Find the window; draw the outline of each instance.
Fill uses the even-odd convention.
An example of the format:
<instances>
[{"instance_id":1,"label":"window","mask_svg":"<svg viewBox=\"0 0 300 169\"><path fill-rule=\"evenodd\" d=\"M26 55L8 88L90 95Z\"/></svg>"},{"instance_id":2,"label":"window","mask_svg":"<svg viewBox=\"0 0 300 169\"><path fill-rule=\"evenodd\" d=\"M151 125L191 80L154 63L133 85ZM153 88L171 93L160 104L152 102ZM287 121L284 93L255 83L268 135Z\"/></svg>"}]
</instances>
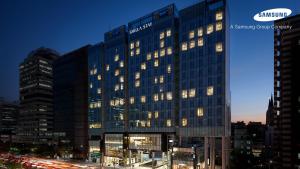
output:
<instances>
[{"instance_id":1,"label":"window","mask_svg":"<svg viewBox=\"0 0 300 169\"><path fill-rule=\"evenodd\" d=\"M116 63L119 59L119 55L117 53L114 58L114 60Z\"/></svg>"},{"instance_id":2,"label":"window","mask_svg":"<svg viewBox=\"0 0 300 169\"><path fill-rule=\"evenodd\" d=\"M161 57L165 56L165 49L161 49L160 51L160 55Z\"/></svg>"},{"instance_id":3,"label":"window","mask_svg":"<svg viewBox=\"0 0 300 169\"><path fill-rule=\"evenodd\" d=\"M137 80L135 82L135 87L140 87L140 82L141 81Z\"/></svg>"},{"instance_id":4,"label":"window","mask_svg":"<svg viewBox=\"0 0 300 169\"><path fill-rule=\"evenodd\" d=\"M134 47L134 43L132 41L130 44L130 49L133 49Z\"/></svg>"},{"instance_id":5,"label":"window","mask_svg":"<svg viewBox=\"0 0 300 169\"><path fill-rule=\"evenodd\" d=\"M170 55L172 54L172 47L168 47L167 50L167 54Z\"/></svg>"},{"instance_id":6,"label":"window","mask_svg":"<svg viewBox=\"0 0 300 169\"><path fill-rule=\"evenodd\" d=\"M98 88L97 91L98 94L101 94L101 88Z\"/></svg>"},{"instance_id":7,"label":"window","mask_svg":"<svg viewBox=\"0 0 300 169\"><path fill-rule=\"evenodd\" d=\"M196 93L196 90L194 89L190 89L189 91L189 95L190 99L191 97L195 97Z\"/></svg>"},{"instance_id":8,"label":"window","mask_svg":"<svg viewBox=\"0 0 300 169\"><path fill-rule=\"evenodd\" d=\"M124 62L122 61L119 62L119 67L122 67L120 68L124 67Z\"/></svg>"},{"instance_id":9,"label":"window","mask_svg":"<svg viewBox=\"0 0 300 169\"><path fill-rule=\"evenodd\" d=\"M164 32L161 32L160 35L160 39L163 39L164 37Z\"/></svg>"},{"instance_id":10,"label":"window","mask_svg":"<svg viewBox=\"0 0 300 169\"><path fill-rule=\"evenodd\" d=\"M137 72L135 74L135 79L140 79L140 74L141 73Z\"/></svg>"},{"instance_id":11,"label":"window","mask_svg":"<svg viewBox=\"0 0 300 169\"><path fill-rule=\"evenodd\" d=\"M172 100L172 92L167 92L167 100Z\"/></svg>"},{"instance_id":12,"label":"window","mask_svg":"<svg viewBox=\"0 0 300 169\"><path fill-rule=\"evenodd\" d=\"M90 84L90 88L93 88L93 84L91 82Z\"/></svg>"},{"instance_id":13,"label":"window","mask_svg":"<svg viewBox=\"0 0 300 169\"><path fill-rule=\"evenodd\" d=\"M155 51L154 54L154 58L158 58L158 51Z\"/></svg>"},{"instance_id":14,"label":"window","mask_svg":"<svg viewBox=\"0 0 300 169\"><path fill-rule=\"evenodd\" d=\"M197 115L198 117L202 117L204 113L204 111L202 107L198 107L200 108L197 108Z\"/></svg>"},{"instance_id":15,"label":"window","mask_svg":"<svg viewBox=\"0 0 300 169\"><path fill-rule=\"evenodd\" d=\"M156 76L154 79L154 83L157 84L158 82L158 78Z\"/></svg>"},{"instance_id":16,"label":"window","mask_svg":"<svg viewBox=\"0 0 300 169\"><path fill-rule=\"evenodd\" d=\"M120 88L119 84L116 84L115 87L115 91L118 91Z\"/></svg>"},{"instance_id":17,"label":"window","mask_svg":"<svg viewBox=\"0 0 300 169\"><path fill-rule=\"evenodd\" d=\"M160 76L159 80L160 78L159 82L161 83L164 83L164 76Z\"/></svg>"},{"instance_id":18,"label":"window","mask_svg":"<svg viewBox=\"0 0 300 169\"><path fill-rule=\"evenodd\" d=\"M187 43L185 42L184 41L181 45L181 49L182 51L186 51L187 49Z\"/></svg>"},{"instance_id":19,"label":"window","mask_svg":"<svg viewBox=\"0 0 300 169\"><path fill-rule=\"evenodd\" d=\"M139 55L140 53L140 48L136 48L136 55Z\"/></svg>"},{"instance_id":20,"label":"window","mask_svg":"<svg viewBox=\"0 0 300 169\"><path fill-rule=\"evenodd\" d=\"M203 28L198 28L197 33L197 35L200 36L198 37L203 36Z\"/></svg>"},{"instance_id":21,"label":"window","mask_svg":"<svg viewBox=\"0 0 300 169\"><path fill-rule=\"evenodd\" d=\"M136 41L135 43L135 47L139 47L140 45L140 41Z\"/></svg>"},{"instance_id":22,"label":"window","mask_svg":"<svg viewBox=\"0 0 300 169\"><path fill-rule=\"evenodd\" d=\"M222 30L222 22L217 22L216 25L216 31L218 31Z\"/></svg>"},{"instance_id":23,"label":"window","mask_svg":"<svg viewBox=\"0 0 300 169\"><path fill-rule=\"evenodd\" d=\"M148 119L151 119L152 117L152 113L150 112L148 112Z\"/></svg>"},{"instance_id":24,"label":"window","mask_svg":"<svg viewBox=\"0 0 300 169\"><path fill-rule=\"evenodd\" d=\"M158 118L159 114L159 112L157 111L155 111L154 115L156 119Z\"/></svg>"},{"instance_id":25,"label":"window","mask_svg":"<svg viewBox=\"0 0 300 169\"><path fill-rule=\"evenodd\" d=\"M194 37L195 33L194 32L193 30L189 32L189 39L195 38Z\"/></svg>"},{"instance_id":26,"label":"window","mask_svg":"<svg viewBox=\"0 0 300 169\"><path fill-rule=\"evenodd\" d=\"M182 125L183 127L187 126L187 119L186 118L182 118Z\"/></svg>"},{"instance_id":27,"label":"window","mask_svg":"<svg viewBox=\"0 0 300 169\"><path fill-rule=\"evenodd\" d=\"M171 65L168 65L167 68L167 73L171 73Z\"/></svg>"},{"instance_id":28,"label":"window","mask_svg":"<svg viewBox=\"0 0 300 169\"><path fill-rule=\"evenodd\" d=\"M159 98L158 94L154 94L153 97L153 99L155 102L159 100Z\"/></svg>"},{"instance_id":29,"label":"window","mask_svg":"<svg viewBox=\"0 0 300 169\"><path fill-rule=\"evenodd\" d=\"M130 104L134 104L134 97L130 97Z\"/></svg>"},{"instance_id":30,"label":"window","mask_svg":"<svg viewBox=\"0 0 300 169\"><path fill-rule=\"evenodd\" d=\"M97 77L98 80L101 80L101 76L100 73Z\"/></svg>"},{"instance_id":31,"label":"window","mask_svg":"<svg viewBox=\"0 0 300 169\"><path fill-rule=\"evenodd\" d=\"M98 73L97 72L97 69L95 67L93 73L94 74Z\"/></svg>"},{"instance_id":32,"label":"window","mask_svg":"<svg viewBox=\"0 0 300 169\"><path fill-rule=\"evenodd\" d=\"M156 60L154 62L154 67L158 67L159 66L159 62L160 61Z\"/></svg>"},{"instance_id":33,"label":"window","mask_svg":"<svg viewBox=\"0 0 300 169\"><path fill-rule=\"evenodd\" d=\"M223 18L223 14L220 10L220 12L217 12L216 15L216 20L219 21L217 20L222 20Z\"/></svg>"},{"instance_id":34,"label":"window","mask_svg":"<svg viewBox=\"0 0 300 169\"><path fill-rule=\"evenodd\" d=\"M151 121L149 120L147 120L147 127L151 127Z\"/></svg>"},{"instance_id":35,"label":"window","mask_svg":"<svg viewBox=\"0 0 300 169\"><path fill-rule=\"evenodd\" d=\"M216 46L216 52L222 52L223 50L222 43L217 43Z\"/></svg>"},{"instance_id":36,"label":"window","mask_svg":"<svg viewBox=\"0 0 300 169\"><path fill-rule=\"evenodd\" d=\"M151 60L151 53L148 53L147 56L146 60L147 58L147 60Z\"/></svg>"},{"instance_id":37,"label":"window","mask_svg":"<svg viewBox=\"0 0 300 169\"><path fill-rule=\"evenodd\" d=\"M171 124L171 120L169 118L166 122L167 127L169 127L173 124Z\"/></svg>"},{"instance_id":38,"label":"window","mask_svg":"<svg viewBox=\"0 0 300 169\"><path fill-rule=\"evenodd\" d=\"M207 34L211 34L213 32L213 28L214 29L212 24L211 24L207 26Z\"/></svg>"},{"instance_id":39,"label":"window","mask_svg":"<svg viewBox=\"0 0 300 169\"><path fill-rule=\"evenodd\" d=\"M131 50L130 52L130 56L134 56L134 50Z\"/></svg>"},{"instance_id":40,"label":"window","mask_svg":"<svg viewBox=\"0 0 300 169\"><path fill-rule=\"evenodd\" d=\"M146 63L142 63L141 65L141 69L144 70L146 70Z\"/></svg>"},{"instance_id":41,"label":"window","mask_svg":"<svg viewBox=\"0 0 300 169\"><path fill-rule=\"evenodd\" d=\"M141 103L145 103L146 101L146 96L141 96L140 100L141 98Z\"/></svg>"},{"instance_id":42,"label":"window","mask_svg":"<svg viewBox=\"0 0 300 169\"><path fill-rule=\"evenodd\" d=\"M160 48L163 48L165 45L164 40L161 40L160 43Z\"/></svg>"},{"instance_id":43,"label":"window","mask_svg":"<svg viewBox=\"0 0 300 169\"><path fill-rule=\"evenodd\" d=\"M109 65L106 65L106 71L109 71L110 67Z\"/></svg>"},{"instance_id":44,"label":"window","mask_svg":"<svg viewBox=\"0 0 300 169\"><path fill-rule=\"evenodd\" d=\"M164 100L164 93L160 93L160 99L163 100Z\"/></svg>"},{"instance_id":45,"label":"window","mask_svg":"<svg viewBox=\"0 0 300 169\"><path fill-rule=\"evenodd\" d=\"M168 29L166 32L166 36L168 37L171 36L171 29Z\"/></svg>"},{"instance_id":46,"label":"window","mask_svg":"<svg viewBox=\"0 0 300 169\"><path fill-rule=\"evenodd\" d=\"M188 97L187 92L187 90L182 90L182 98L187 98Z\"/></svg>"},{"instance_id":47,"label":"window","mask_svg":"<svg viewBox=\"0 0 300 169\"><path fill-rule=\"evenodd\" d=\"M199 38L198 39L198 45L199 47L203 46L204 42L203 43L203 38L201 37Z\"/></svg>"},{"instance_id":48,"label":"window","mask_svg":"<svg viewBox=\"0 0 300 169\"><path fill-rule=\"evenodd\" d=\"M116 69L115 72L115 76L118 76L120 73L119 69Z\"/></svg>"},{"instance_id":49,"label":"window","mask_svg":"<svg viewBox=\"0 0 300 169\"><path fill-rule=\"evenodd\" d=\"M189 44L189 48L191 49L195 47L195 41L193 40L191 40Z\"/></svg>"},{"instance_id":50,"label":"window","mask_svg":"<svg viewBox=\"0 0 300 169\"><path fill-rule=\"evenodd\" d=\"M212 96L214 92L214 90L213 86L209 86L208 88L207 86L207 96Z\"/></svg>"},{"instance_id":51,"label":"window","mask_svg":"<svg viewBox=\"0 0 300 169\"><path fill-rule=\"evenodd\" d=\"M124 81L124 76L120 76L119 80L122 84Z\"/></svg>"}]
</instances>

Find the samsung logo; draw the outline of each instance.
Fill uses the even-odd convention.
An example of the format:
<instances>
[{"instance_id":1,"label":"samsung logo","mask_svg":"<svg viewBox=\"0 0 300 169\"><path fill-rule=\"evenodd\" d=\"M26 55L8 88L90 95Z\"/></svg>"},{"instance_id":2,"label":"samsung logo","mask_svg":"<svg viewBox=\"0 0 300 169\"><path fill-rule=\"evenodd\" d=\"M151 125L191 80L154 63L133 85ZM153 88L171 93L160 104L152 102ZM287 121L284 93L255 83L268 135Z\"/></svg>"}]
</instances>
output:
<instances>
[{"instance_id":1,"label":"samsung logo","mask_svg":"<svg viewBox=\"0 0 300 169\"><path fill-rule=\"evenodd\" d=\"M286 17L290 15L293 12L290 9L286 8L276 8L272 9L266 10L256 14L253 18L254 20L262 22L265 22L278 20Z\"/></svg>"},{"instance_id":2,"label":"samsung logo","mask_svg":"<svg viewBox=\"0 0 300 169\"><path fill-rule=\"evenodd\" d=\"M129 30L129 33L132 34L140 31L148 28L152 26L152 22L148 22L150 23L147 23L141 26L139 26L133 29Z\"/></svg>"}]
</instances>

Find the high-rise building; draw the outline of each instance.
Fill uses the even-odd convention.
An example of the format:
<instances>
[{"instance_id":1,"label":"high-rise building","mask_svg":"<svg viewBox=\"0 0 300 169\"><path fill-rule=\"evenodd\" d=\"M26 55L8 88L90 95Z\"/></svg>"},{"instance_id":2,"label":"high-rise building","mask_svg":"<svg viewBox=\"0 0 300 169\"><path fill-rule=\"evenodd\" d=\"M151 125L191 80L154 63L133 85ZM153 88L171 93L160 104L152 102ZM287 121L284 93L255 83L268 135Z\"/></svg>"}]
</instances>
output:
<instances>
[{"instance_id":1,"label":"high-rise building","mask_svg":"<svg viewBox=\"0 0 300 169\"><path fill-rule=\"evenodd\" d=\"M16 138L15 139L16 134L17 126L19 111L19 104L14 102L1 101L0 99L0 141L5 142L14 142Z\"/></svg>"},{"instance_id":2,"label":"high-rise building","mask_svg":"<svg viewBox=\"0 0 300 169\"><path fill-rule=\"evenodd\" d=\"M48 48L38 48L30 53L26 59L21 63L19 67L20 79L20 113L18 129L17 133L18 137L18 142L33 144L47 144L51 143L52 134L53 128L53 61L60 55L55 51Z\"/></svg>"},{"instance_id":3,"label":"high-rise building","mask_svg":"<svg viewBox=\"0 0 300 169\"><path fill-rule=\"evenodd\" d=\"M285 169L300 168L300 137L299 132L300 110L300 94L299 69L300 60L299 56L300 50L300 15L294 16L275 21L275 25L274 36L274 102L275 106L274 117L274 148L275 152L274 163L275 168Z\"/></svg>"},{"instance_id":4,"label":"high-rise building","mask_svg":"<svg viewBox=\"0 0 300 169\"><path fill-rule=\"evenodd\" d=\"M66 146L71 145L72 154L73 155L69 157L83 159L87 158L88 136L87 118L88 110L88 53L89 45L83 47L63 55L54 62L53 70L54 78L54 137L57 144Z\"/></svg>"},{"instance_id":5,"label":"high-rise building","mask_svg":"<svg viewBox=\"0 0 300 169\"><path fill-rule=\"evenodd\" d=\"M122 26L105 33L104 42L92 47L89 54L89 106L90 156L94 157L101 148L104 165L142 166L165 165L176 169L182 167L190 168L195 167L209 169L220 168L225 169L228 165L228 158L230 127L230 102L229 79L228 23L227 6L225 0L207 0L178 11L174 3L128 23L128 26Z\"/></svg>"}]
</instances>

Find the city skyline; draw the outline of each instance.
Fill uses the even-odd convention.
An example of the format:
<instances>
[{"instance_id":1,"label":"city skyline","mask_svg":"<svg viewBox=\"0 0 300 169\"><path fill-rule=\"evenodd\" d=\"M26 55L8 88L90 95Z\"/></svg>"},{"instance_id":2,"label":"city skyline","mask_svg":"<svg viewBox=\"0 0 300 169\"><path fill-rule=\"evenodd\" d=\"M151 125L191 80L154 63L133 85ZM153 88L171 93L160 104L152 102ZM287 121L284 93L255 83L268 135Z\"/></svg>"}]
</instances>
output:
<instances>
[{"instance_id":1,"label":"city skyline","mask_svg":"<svg viewBox=\"0 0 300 169\"><path fill-rule=\"evenodd\" d=\"M55 49L62 54L66 53L86 44L94 44L104 40L103 33L108 31L115 27L122 25L125 21L132 20L139 16L143 16L154 10L172 3L176 4L179 9L200 2L195 0L183 1L170 1L152 3L145 1L133 1L118 5L111 1L104 5L99 1L93 1L83 4L83 1L75 1L71 5L65 1L56 6L57 1L45 1L41 2L35 1L35 6L29 6L33 3L18 2L17 6L13 1L1 1L0 14L0 21L7 24L0 33L1 37L2 52L0 78L6 80L1 83L1 97L5 97L9 100L18 100L18 66L31 50L43 46ZM267 102L273 90L272 86L273 82L273 30L243 30L231 29L231 75L232 121L244 120L245 121L265 121L265 114L268 105ZM300 12L294 8L300 2L293 2L286 4L282 1L274 1L274 4L262 4L258 7L259 1L257 0L241 7L242 2L236 1L229 1L231 14L231 25L240 24L246 25L253 24L260 24L251 18L258 12L267 9L278 7L286 7L292 9L294 15ZM123 9L125 4L133 7L135 10L128 11L127 15L121 15L114 13ZM84 13L76 12L85 7L89 9ZM57 13L65 12L63 17L58 18ZM46 22L54 18L58 19L54 21ZM270 22L262 25L270 25L274 23ZM21 27L25 29L22 31L17 29ZM44 14L44 16L37 16L40 14ZM244 35L246 38L239 38ZM250 49L249 44L253 45Z\"/></svg>"}]
</instances>

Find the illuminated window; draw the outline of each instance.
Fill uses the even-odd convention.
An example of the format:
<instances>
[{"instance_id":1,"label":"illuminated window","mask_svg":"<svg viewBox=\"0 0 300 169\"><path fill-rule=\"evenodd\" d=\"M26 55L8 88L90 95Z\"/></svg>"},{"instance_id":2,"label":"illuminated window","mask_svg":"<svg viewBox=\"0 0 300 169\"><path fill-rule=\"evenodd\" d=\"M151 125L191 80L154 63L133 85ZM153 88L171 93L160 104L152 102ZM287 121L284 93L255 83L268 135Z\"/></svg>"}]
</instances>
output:
<instances>
[{"instance_id":1,"label":"illuminated window","mask_svg":"<svg viewBox=\"0 0 300 169\"><path fill-rule=\"evenodd\" d=\"M198 117L202 117L204 113L204 111L202 107L198 107L200 108L197 108L197 115Z\"/></svg>"},{"instance_id":2,"label":"illuminated window","mask_svg":"<svg viewBox=\"0 0 300 169\"><path fill-rule=\"evenodd\" d=\"M140 87L140 82L141 81L137 80L135 82L135 87Z\"/></svg>"},{"instance_id":3,"label":"illuminated window","mask_svg":"<svg viewBox=\"0 0 300 169\"><path fill-rule=\"evenodd\" d=\"M182 98L187 98L188 97L187 90L182 90Z\"/></svg>"},{"instance_id":4,"label":"illuminated window","mask_svg":"<svg viewBox=\"0 0 300 169\"><path fill-rule=\"evenodd\" d=\"M118 76L120 73L119 69L116 69L115 72L115 76Z\"/></svg>"},{"instance_id":5,"label":"illuminated window","mask_svg":"<svg viewBox=\"0 0 300 169\"><path fill-rule=\"evenodd\" d=\"M100 74L97 76L98 80L101 80L101 75Z\"/></svg>"},{"instance_id":6,"label":"illuminated window","mask_svg":"<svg viewBox=\"0 0 300 169\"><path fill-rule=\"evenodd\" d=\"M93 88L93 84L91 82L90 84L90 88Z\"/></svg>"},{"instance_id":7,"label":"illuminated window","mask_svg":"<svg viewBox=\"0 0 300 169\"><path fill-rule=\"evenodd\" d=\"M97 91L98 94L101 94L101 88L98 88Z\"/></svg>"},{"instance_id":8,"label":"illuminated window","mask_svg":"<svg viewBox=\"0 0 300 169\"><path fill-rule=\"evenodd\" d=\"M165 49L161 49L160 51L160 55L161 57L165 56Z\"/></svg>"},{"instance_id":9,"label":"illuminated window","mask_svg":"<svg viewBox=\"0 0 300 169\"><path fill-rule=\"evenodd\" d=\"M152 113L150 112L148 112L148 119L151 119L152 117Z\"/></svg>"},{"instance_id":10,"label":"illuminated window","mask_svg":"<svg viewBox=\"0 0 300 169\"><path fill-rule=\"evenodd\" d=\"M95 67L93 73L94 74L98 73L97 72L97 69Z\"/></svg>"},{"instance_id":11,"label":"illuminated window","mask_svg":"<svg viewBox=\"0 0 300 169\"><path fill-rule=\"evenodd\" d=\"M195 41L193 40L191 40L189 44L190 49L194 48L195 46Z\"/></svg>"},{"instance_id":12,"label":"illuminated window","mask_svg":"<svg viewBox=\"0 0 300 169\"><path fill-rule=\"evenodd\" d=\"M119 84L116 84L115 87L115 91L118 91L120 88Z\"/></svg>"},{"instance_id":13,"label":"illuminated window","mask_svg":"<svg viewBox=\"0 0 300 169\"><path fill-rule=\"evenodd\" d=\"M186 118L182 118L182 126L187 126L187 119Z\"/></svg>"},{"instance_id":14,"label":"illuminated window","mask_svg":"<svg viewBox=\"0 0 300 169\"><path fill-rule=\"evenodd\" d=\"M120 120L123 120L124 118L123 114L120 113L119 116Z\"/></svg>"},{"instance_id":15,"label":"illuminated window","mask_svg":"<svg viewBox=\"0 0 300 169\"><path fill-rule=\"evenodd\" d=\"M217 43L216 46L216 52L222 52L223 50L222 43Z\"/></svg>"},{"instance_id":16,"label":"illuminated window","mask_svg":"<svg viewBox=\"0 0 300 169\"><path fill-rule=\"evenodd\" d=\"M154 79L154 83L157 84L158 82L158 78L156 76Z\"/></svg>"},{"instance_id":17,"label":"illuminated window","mask_svg":"<svg viewBox=\"0 0 300 169\"><path fill-rule=\"evenodd\" d=\"M109 65L106 65L106 71L109 71L110 67Z\"/></svg>"},{"instance_id":18,"label":"illuminated window","mask_svg":"<svg viewBox=\"0 0 300 169\"><path fill-rule=\"evenodd\" d=\"M201 46L203 46L204 42L203 43L203 38L201 37L199 38L198 39L198 44L199 48Z\"/></svg>"},{"instance_id":19,"label":"illuminated window","mask_svg":"<svg viewBox=\"0 0 300 169\"><path fill-rule=\"evenodd\" d=\"M146 63L142 63L141 65L141 69L144 70L146 70Z\"/></svg>"},{"instance_id":20,"label":"illuminated window","mask_svg":"<svg viewBox=\"0 0 300 169\"><path fill-rule=\"evenodd\" d=\"M161 93L160 95L160 99L163 100L164 100L164 93Z\"/></svg>"},{"instance_id":21,"label":"illuminated window","mask_svg":"<svg viewBox=\"0 0 300 169\"><path fill-rule=\"evenodd\" d=\"M214 29L212 24L211 24L207 26L207 34L211 34L213 32L213 28Z\"/></svg>"},{"instance_id":22,"label":"illuminated window","mask_svg":"<svg viewBox=\"0 0 300 169\"><path fill-rule=\"evenodd\" d=\"M222 20L223 18L223 13L221 12L217 12L216 14L216 18L217 22L218 20Z\"/></svg>"},{"instance_id":23,"label":"illuminated window","mask_svg":"<svg viewBox=\"0 0 300 169\"><path fill-rule=\"evenodd\" d=\"M131 50L130 52L130 56L134 56L134 50Z\"/></svg>"},{"instance_id":24,"label":"illuminated window","mask_svg":"<svg viewBox=\"0 0 300 169\"><path fill-rule=\"evenodd\" d=\"M172 100L172 92L167 92L167 100Z\"/></svg>"},{"instance_id":25,"label":"illuminated window","mask_svg":"<svg viewBox=\"0 0 300 169\"><path fill-rule=\"evenodd\" d=\"M197 33L198 36L203 36L203 28L198 28Z\"/></svg>"},{"instance_id":26,"label":"illuminated window","mask_svg":"<svg viewBox=\"0 0 300 169\"><path fill-rule=\"evenodd\" d=\"M130 104L134 104L134 97L130 97Z\"/></svg>"},{"instance_id":27,"label":"illuminated window","mask_svg":"<svg viewBox=\"0 0 300 169\"><path fill-rule=\"evenodd\" d=\"M140 42L138 41L135 42L135 47L139 47L140 46Z\"/></svg>"},{"instance_id":28,"label":"illuminated window","mask_svg":"<svg viewBox=\"0 0 300 169\"><path fill-rule=\"evenodd\" d=\"M172 47L168 47L167 50L167 54L170 55L172 54Z\"/></svg>"},{"instance_id":29,"label":"illuminated window","mask_svg":"<svg viewBox=\"0 0 300 169\"><path fill-rule=\"evenodd\" d=\"M160 39L163 39L164 37L164 32L161 32L160 35Z\"/></svg>"},{"instance_id":30,"label":"illuminated window","mask_svg":"<svg viewBox=\"0 0 300 169\"><path fill-rule=\"evenodd\" d=\"M145 127L146 125L145 121L141 121L141 123L140 121L141 127ZM137 125L138 127L138 124Z\"/></svg>"},{"instance_id":31,"label":"illuminated window","mask_svg":"<svg viewBox=\"0 0 300 169\"><path fill-rule=\"evenodd\" d=\"M89 107L92 109L94 108L93 102L92 104L91 102Z\"/></svg>"},{"instance_id":32,"label":"illuminated window","mask_svg":"<svg viewBox=\"0 0 300 169\"><path fill-rule=\"evenodd\" d=\"M159 80L160 78L159 82L160 80L160 83L164 83L164 76L160 76Z\"/></svg>"},{"instance_id":33,"label":"illuminated window","mask_svg":"<svg viewBox=\"0 0 300 169\"><path fill-rule=\"evenodd\" d=\"M141 99L141 103L145 103L146 101L146 96L141 96L140 101Z\"/></svg>"},{"instance_id":34,"label":"illuminated window","mask_svg":"<svg viewBox=\"0 0 300 169\"><path fill-rule=\"evenodd\" d=\"M169 128L172 124L171 123L171 120L169 118L166 122L166 124Z\"/></svg>"},{"instance_id":35,"label":"illuminated window","mask_svg":"<svg viewBox=\"0 0 300 169\"><path fill-rule=\"evenodd\" d=\"M196 93L196 90L194 89L190 89L189 92L189 97L195 97Z\"/></svg>"},{"instance_id":36,"label":"illuminated window","mask_svg":"<svg viewBox=\"0 0 300 169\"><path fill-rule=\"evenodd\" d=\"M130 44L130 49L133 49L134 47L134 43L132 41Z\"/></svg>"},{"instance_id":37,"label":"illuminated window","mask_svg":"<svg viewBox=\"0 0 300 169\"><path fill-rule=\"evenodd\" d=\"M218 31L222 30L222 22L217 22L216 25L216 31Z\"/></svg>"},{"instance_id":38,"label":"illuminated window","mask_svg":"<svg viewBox=\"0 0 300 169\"><path fill-rule=\"evenodd\" d=\"M135 74L135 79L140 79L140 74L141 73L137 72Z\"/></svg>"},{"instance_id":39,"label":"illuminated window","mask_svg":"<svg viewBox=\"0 0 300 169\"><path fill-rule=\"evenodd\" d=\"M93 124L89 124L89 128L92 128L90 129L95 128L101 128L101 123L91 123Z\"/></svg>"},{"instance_id":40,"label":"illuminated window","mask_svg":"<svg viewBox=\"0 0 300 169\"><path fill-rule=\"evenodd\" d=\"M189 32L189 37L190 39L194 38L195 34L193 30Z\"/></svg>"},{"instance_id":41,"label":"illuminated window","mask_svg":"<svg viewBox=\"0 0 300 169\"><path fill-rule=\"evenodd\" d=\"M93 70L90 70L90 75L93 75Z\"/></svg>"},{"instance_id":42,"label":"illuminated window","mask_svg":"<svg viewBox=\"0 0 300 169\"><path fill-rule=\"evenodd\" d=\"M114 100L111 100L110 103L111 106L114 106L115 104Z\"/></svg>"},{"instance_id":43,"label":"illuminated window","mask_svg":"<svg viewBox=\"0 0 300 169\"><path fill-rule=\"evenodd\" d=\"M185 42L184 41L181 45L181 49L182 51L186 51L187 49L187 43Z\"/></svg>"},{"instance_id":44,"label":"illuminated window","mask_svg":"<svg viewBox=\"0 0 300 169\"><path fill-rule=\"evenodd\" d=\"M151 127L151 121L149 120L147 120L147 127Z\"/></svg>"},{"instance_id":45,"label":"illuminated window","mask_svg":"<svg viewBox=\"0 0 300 169\"><path fill-rule=\"evenodd\" d=\"M120 76L119 80L122 84L124 81L124 76Z\"/></svg>"},{"instance_id":46,"label":"illuminated window","mask_svg":"<svg viewBox=\"0 0 300 169\"><path fill-rule=\"evenodd\" d=\"M207 96L209 96L213 95L214 91L214 90L213 86L209 86L208 88L207 86Z\"/></svg>"},{"instance_id":47,"label":"illuminated window","mask_svg":"<svg viewBox=\"0 0 300 169\"><path fill-rule=\"evenodd\" d=\"M97 102L97 107L100 108L101 106L101 102L99 102L101 101Z\"/></svg>"},{"instance_id":48,"label":"illuminated window","mask_svg":"<svg viewBox=\"0 0 300 169\"><path fill-rule=\"evenodd\" d=\"M158 51L155 51L154 54L154 58L158 58Z\"/></svg>"},{"instance_id":49,"label":"illuminated window","mask_svg":"<svg viewBox=\"0 0 300 169\"><path fill-rule=\"evenodd\" d=\"M154 94L153 97L153 99L155 102L159 100L159 95L158 94Z\"/></svg>"},{"instance_id":50,"label":"illuminated window","mask_svg":"<svg viewBox=\"0 0 300 169\"><path fill-rule=\"evenodd\" d=\"M164 40L161 40L160 43L160 48L163 48L165 45Z\"/></svg>"},{"instance_id":51,"label":"illuminated window","mask_svg":"<svg viewBox=\"0 0 300 169\"><path fill-rule=\"evenodd\" d=\"M147 60L151 60L151 53L148 53L147 56Z\"/></svg>"},{"instance_id":52,"label":"illuminated window","mask_svg":"<svg viewBox=\"0 0 300 169\"><path fill-rule=\"evenodd\" d=\"M116 54L114 60L115 61L117 62L119 60L119 56L120 55Z\"/></svg>"},{"instance_id":53,"label":"illuminated window","mask_svg":"<svg viewBox=\"0 0 300 169\"><path fill-rule=\"evenodd\" d=\"M154 113L155 118L157 119L159 115L159 113L160 112L156 111Z\"/></svg>"},{"instance_id":54,"label":"illuminated window","mask_svg":"<svg viewBox=\"0 0 300 169\"><path fill-rule=\"evenodd\" d=\"M120 90L123 90L124 88L123 84L120 85Z\"/></svg>"},{"instance_id":55,"label":"illuminated window","mask_svg":"<svg viewBox=\"0 0 300 169\"><path fill-rule=\"evenodd\" d=\"M154 67L158 67L159 66L159 62L160 61L156 60L154 62Z\"/></svg>"},{"instance_id":56,"label":"illuminated window","mask_svg":"<svg viewBox=\"0 0 300 169\"><path fill-rule=\"evenodd\" d=\"M171 65L168 65L167 68L167 73L171 73Z\"/></svg>"},{"instance_id":57,"label":"illuminated window","mask_svg":"<svg viewBox=\"0 0 300 169\"><path fill-rule=\"evenodd\" d=\"M136 55L139 55L140 53L140 48L136 48Z\"/></svg>"},{"instance_id":58,"label":"illuminated window","mask_svg":"<svg viewBox=\"0 0 300 169\"><path fill-rule=\"evenodd\" d=\"M124 63L125 62L121 61L120 60L119 65L121 68L124 67Z\"/></svg>"},{"instance_id":59,"label":"illuminated window","mask_svg":"<svg viewBox=\"0 0 300 169\"><path fill-rule=\"evenodd\" d=\"M168 29L166 32L166 36L168 37L171 36L171 29Z\"/></svg>"}]
</instances>

